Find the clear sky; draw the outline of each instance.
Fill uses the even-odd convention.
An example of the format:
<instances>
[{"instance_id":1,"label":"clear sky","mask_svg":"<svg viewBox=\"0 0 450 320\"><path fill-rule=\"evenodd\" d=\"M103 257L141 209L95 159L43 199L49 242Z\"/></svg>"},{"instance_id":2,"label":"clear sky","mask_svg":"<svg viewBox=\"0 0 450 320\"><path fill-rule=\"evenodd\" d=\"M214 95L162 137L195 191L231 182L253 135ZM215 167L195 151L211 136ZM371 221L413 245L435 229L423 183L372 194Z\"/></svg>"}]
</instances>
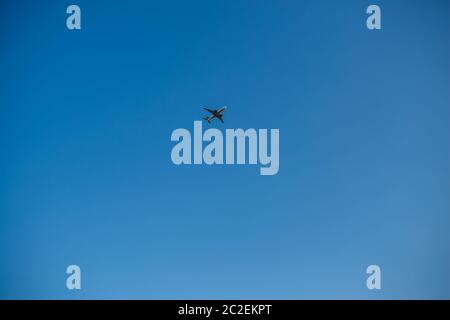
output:
<instances>
[{"instance_id":1,"label":"clear sky","mask_svg":"<svg viewBox=\"0 0 450 320\"><path fill-rule=\"evenodd\" d=\"M56 1L2 1L0 12L0 298L256 298L394 298L450 298L450 1L240 1L79 1L72 2ZM221 128L278 128L280 132L280 170L276 176L260 176L258 166L175 166L170 159L172 130L192 127L205 114L202 108L228 106L223 125L215 121L210 126ZM369 31L366 27L366 7L374 2L382 8L382 31ZM82 30L70 32L66 27L66 7L73 2L82 8ZM78 264L82 271L82 291L66 290L66 266ZM382 269L382 291L366 289L366 268L373 263Z\"/></svg>"}]
</instances>

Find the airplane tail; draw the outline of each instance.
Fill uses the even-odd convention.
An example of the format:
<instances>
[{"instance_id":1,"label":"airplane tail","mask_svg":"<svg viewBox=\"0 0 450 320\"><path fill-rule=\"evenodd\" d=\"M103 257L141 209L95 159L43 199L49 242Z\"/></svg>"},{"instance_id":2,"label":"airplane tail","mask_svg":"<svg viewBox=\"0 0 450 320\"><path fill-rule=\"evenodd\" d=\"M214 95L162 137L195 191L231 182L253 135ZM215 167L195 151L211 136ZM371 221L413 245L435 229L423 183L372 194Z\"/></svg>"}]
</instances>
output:
<instances>
[{"instance_id":1,"label":"airplane tail","mask_svg":"<svg viewBox=\"0 0 450 320\"><path fill-rule=\"evenodd\" d=\"M201 118L205 120L209 123L210 123L210 119L207 117L206 117Z\"/></svg>"}]
</instances>

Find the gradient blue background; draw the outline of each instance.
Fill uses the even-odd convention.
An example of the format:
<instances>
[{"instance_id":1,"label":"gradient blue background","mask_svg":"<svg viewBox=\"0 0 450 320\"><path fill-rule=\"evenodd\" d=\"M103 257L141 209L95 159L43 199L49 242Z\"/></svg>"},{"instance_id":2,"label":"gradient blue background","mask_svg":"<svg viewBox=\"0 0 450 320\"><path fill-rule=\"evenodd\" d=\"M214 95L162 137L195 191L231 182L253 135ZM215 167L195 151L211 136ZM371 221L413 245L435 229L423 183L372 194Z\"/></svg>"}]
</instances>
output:
<instances>
[{"instance_id":1,"label":"gradient blue background","mask_svg":"<svg viewBox=\"0 0 450 320\"><path fill-rule=\"evenodd\" d=\"M68 31L65 11L70 1L3 1L0 6L0 298L288 298L358 298L365 299L450 298L450 110L450 2L446 1L117 1L75 1L82 9L82 31ZM174 166L170 158L172 130L182 127L192 130L193 121L203 116L202 106L217 107L228 105L224 125L213 123L220 128L280 128L280 172L274 176L259 176L259 166ZM366 7L373 2L382 7L382 31L369 31L366 27ZM72 263L82 268L82 291L67 291L65 268ZM382 291L366 289L366 266L377 263L382 269Z\"/></svg>"}]
</instances>

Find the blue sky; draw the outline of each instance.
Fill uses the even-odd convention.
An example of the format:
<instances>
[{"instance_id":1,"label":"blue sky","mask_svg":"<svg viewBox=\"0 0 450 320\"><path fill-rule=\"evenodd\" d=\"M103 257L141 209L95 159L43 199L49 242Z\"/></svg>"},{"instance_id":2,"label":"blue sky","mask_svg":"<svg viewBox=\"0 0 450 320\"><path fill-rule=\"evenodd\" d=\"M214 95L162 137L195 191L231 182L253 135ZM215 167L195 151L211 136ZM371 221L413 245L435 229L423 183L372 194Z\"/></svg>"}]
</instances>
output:
<instances>
[{"instance_id":1,"label":"blue sky","mask_svg":"<svg viewBox=\"0 0 450 320\"><path fill-rule=\"evenodd\" d=\"M65 25L67 3L59 1L5 1L0 8L0 245L0 298L66 299L111 298L256 298L350 298L369 299L450 298L450 212L450 103L450 6L448 1L375 1L382 8L382 31L370 31L365 27L367 1L129 1L124 2L76 1L82 12L82 31L68 31ZM174 166L170 160L172 130L191 127L203 115L202 106L217 107L228 105L224 125L213 123L218 128L280 128L280 170L276 176L259 176L259 166ZM76 292L65 289L67 265L78 264L82 271L82 290ZM382 290L367 290L365 268L374 263L382 269Z\"/></svg>"}]
</instances>

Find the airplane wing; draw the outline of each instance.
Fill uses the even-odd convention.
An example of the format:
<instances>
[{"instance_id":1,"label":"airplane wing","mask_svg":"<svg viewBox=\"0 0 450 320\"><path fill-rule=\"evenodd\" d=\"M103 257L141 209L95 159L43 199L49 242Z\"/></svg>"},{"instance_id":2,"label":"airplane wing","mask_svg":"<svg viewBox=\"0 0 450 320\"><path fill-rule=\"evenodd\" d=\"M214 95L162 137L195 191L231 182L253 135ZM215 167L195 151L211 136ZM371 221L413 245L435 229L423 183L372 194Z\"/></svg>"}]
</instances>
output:
<instances>
[{"instance_id":1,"label":"airplane wing","mask_svg":"<svg viewBox=\"0 0 450 320\"><path fill-rule=\"evenodd\" d=\"M216 116L223 124L224 122L222 115L218 116Z\"/></svg>"},{"instance_id":2,"label":"airplane wing","mask_svg":"<svg viewBox=\"0 0 450 320\"><path fill-rule=\"evenodd\" d=\"M213 110L206 108L202 108L205 110L209 112L214 115L215 114L215 110Z\"/></svg>"}]
</instances>

